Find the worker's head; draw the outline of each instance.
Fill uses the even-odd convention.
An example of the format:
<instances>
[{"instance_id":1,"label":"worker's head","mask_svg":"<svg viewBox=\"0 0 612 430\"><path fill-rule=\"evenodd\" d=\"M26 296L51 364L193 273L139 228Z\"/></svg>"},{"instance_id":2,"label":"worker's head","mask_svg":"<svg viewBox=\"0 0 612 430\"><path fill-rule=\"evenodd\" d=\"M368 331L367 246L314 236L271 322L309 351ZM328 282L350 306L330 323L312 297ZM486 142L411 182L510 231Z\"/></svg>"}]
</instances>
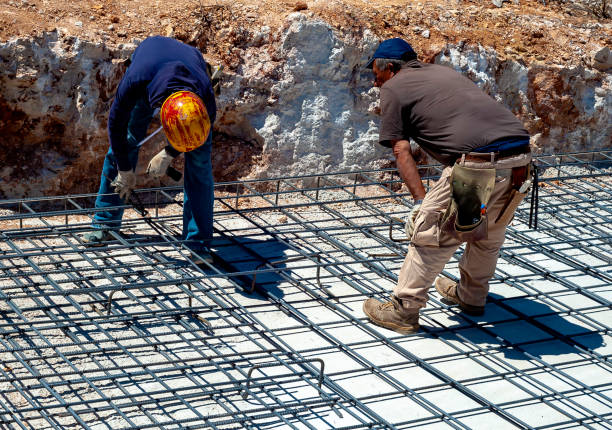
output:
<instances>
[{"instance_id":1,"label":"worker's head","mask_svg":"<svg viewBox=\"0 0 612 430\"><path fill-rule=\"evenodd\" d=\"M160 117L165 134L170 144L177 150L181 152L189 152L199 147L205 143L209 135L211 127L210 119L208 113L204 104L200 97L193 93L188 91L177 91L169 96L164 102L161 108Z\"/></svg>"},{"instance_id":2,"label":"worker's head","mask_svg":"<svg viewBox=\"0 0 612 430\"><path fill-rule=\"evenodd\" d=\"M386 81L390 79L404 66L406 62L416 59L417 55L409 43L400 38L392 38L381 42L370 60L365 67L372 68L375 78L374 86L381 87Z\"/></svg>"}]
</instances>

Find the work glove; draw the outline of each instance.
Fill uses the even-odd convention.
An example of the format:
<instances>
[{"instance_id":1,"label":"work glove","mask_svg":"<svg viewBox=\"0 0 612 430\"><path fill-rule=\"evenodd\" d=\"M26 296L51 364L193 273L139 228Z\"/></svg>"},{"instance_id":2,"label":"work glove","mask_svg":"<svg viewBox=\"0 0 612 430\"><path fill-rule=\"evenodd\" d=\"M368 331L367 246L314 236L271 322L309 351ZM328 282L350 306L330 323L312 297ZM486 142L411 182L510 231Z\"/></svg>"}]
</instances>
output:
<instances>
[{"instance_id":1,"label":"work glove","mask_svg":"<svg viewBox=\"0 0 612 430\"><path fill-rule=\"evenodd\" d=\"M416 204L415 204L410 213L406 222L405 229L406 227L406 233L408 238L411 239L413 234L414 234L415 224L415 220L418 215L421 205L420 203Z\"/></svg>"},{"instance_id":2,"label":"work glove","mask_svg":"<svg viewBox=\"0 0 612 430\"><path fill-rule=\"evenodd\" d=\"M156 179L160 179L166 172L171 163L174 158L164 149L156 154L150 161L146 170L146 173Z\"/></svg>"},{"instance_id":3,"label":"work glove","mask_svg":"<svg viewBox=\"0 0 612 430\"><path fill-rule=\"evenodd\" d=\"M115 192L117 192L122 200L126 202L128 201L132 191L135 187L136 181L136 174L132 169L127 171L119 171L117 176L113 182L112 180L111 186L114 187Z\"/></svg>"}]
</instances>

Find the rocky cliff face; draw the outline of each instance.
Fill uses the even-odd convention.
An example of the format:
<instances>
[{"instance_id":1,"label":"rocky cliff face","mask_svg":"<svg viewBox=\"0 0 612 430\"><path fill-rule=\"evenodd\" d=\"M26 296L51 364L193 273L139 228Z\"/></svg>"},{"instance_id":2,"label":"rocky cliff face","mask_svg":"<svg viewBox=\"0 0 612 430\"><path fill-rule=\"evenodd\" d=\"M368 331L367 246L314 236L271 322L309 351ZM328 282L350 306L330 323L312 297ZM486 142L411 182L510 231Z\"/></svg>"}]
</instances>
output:
<instances>
[{"instance_id":1,"label":"rocky cliff face","mask_svg":"<svg viewBox=\"0 0 612 430\"><path fill-rule=\"evenodd\" d=\"M100 172L100 159L107 149L105 128L107 115L120 74L119 62L135 47L108 47L102 44L88 42L61 32L55 31L39 37L14 39L0 46L1 67L3 71L0 81L0 137L0 193L6 197L89 191Z\"/></svg>"},{"instance_id":2,"label":"rocky cliff face","mask_svg":"<svg viewBox=\"0 0 612 430\"><path fill-rule=\"evenodd\" d=\"M337 28L312 14L296 12L289 15L276 30L264 25L240 32L229 30L227 37L242 37L238 53L230 47L220 59L227 66L215 132L213 161L217 181L249 176L264 177L372 168L389 165L392 154L378 145L377 90L371 86L372 75L361 68L380 40L372 31ZM0 196L6 198L96 191L102 160L107 149L106 119L115 89L123 73L123 60L129 57L137 43L106 43L73 36L61 29L32 37L13 38L0 45L0 178ZM542 152L572 151L612 147L612 75L585 64L558 66L537 61L528 63L490 47L463 41L441 45L440 49L422 53L425 60L448 65L461 72L520 117L534 137L534 142ZM160 144L159 140L142 149L140 165L144 165Z\"/></svg>"}]
</instances>

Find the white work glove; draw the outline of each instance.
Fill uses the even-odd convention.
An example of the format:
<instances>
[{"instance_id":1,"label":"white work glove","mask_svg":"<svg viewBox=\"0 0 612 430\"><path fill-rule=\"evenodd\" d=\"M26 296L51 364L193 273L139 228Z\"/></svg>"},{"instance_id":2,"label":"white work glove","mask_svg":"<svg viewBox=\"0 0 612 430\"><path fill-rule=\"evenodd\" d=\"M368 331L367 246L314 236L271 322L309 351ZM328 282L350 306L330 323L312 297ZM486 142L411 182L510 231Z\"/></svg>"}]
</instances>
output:
<instances>
[{"instance_id":1,"label":"white work glove","mask_svg":"<svg viewBox=\"0 0 612 430\"><path fill-rule=\"evenodd\" d=\"M156 179L158 179L165 175L167 170L171 163L174 158L164 149L156 154L150 161L147 168L146 173Z\"/></svg>"},{"instance_id":2,"label":"white work glove","mask_svg":"<svg viewBox=\"0 0 612 430\"><path fill-rule=\"evenodd\" d=\"M117 176L114 181L112 181L111 185L119 195L123 201L127 202L130 196L132 191L135 187L136 181L136 174L132 169L127 171L119 171Z\"/></svg>"},{"instance_id":3,"label":"white work glove","mask_svg":"<svg viewBox=\"0 0 612 430\"><path fill-rule=\"evenodd\" d=\"M420 202L413 207L410 213L405 225L407 237L410 239L414 233L415 225L415 220L419 212L421 206Z\"/></svg>"}]
</instances>

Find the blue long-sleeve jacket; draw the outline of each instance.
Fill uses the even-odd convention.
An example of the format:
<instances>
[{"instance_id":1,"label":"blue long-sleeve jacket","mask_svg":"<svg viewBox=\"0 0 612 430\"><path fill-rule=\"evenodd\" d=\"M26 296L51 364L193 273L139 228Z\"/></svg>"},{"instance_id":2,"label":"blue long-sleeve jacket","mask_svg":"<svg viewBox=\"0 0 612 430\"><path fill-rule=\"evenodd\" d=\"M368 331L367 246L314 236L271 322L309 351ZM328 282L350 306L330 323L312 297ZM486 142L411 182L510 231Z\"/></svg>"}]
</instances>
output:
<instances>
[{"instance_id":1,"label":"blue long-sleeve jacket","mask_svg":"<svg viewBox=\"0 0 612 430\"><path fill-rule=\"evenodd\" d=\"M216 115L216 105L211 83L206 72L206 64L200 52L195 48L170 38L158 36L145 39L137 48L132 55L131 63L121 81L117 91L109 114L108 129L110 144L117 161L119 170L131 170L131 165L128 158L127 130L131 112L138 100L147 99L152 109L160 107L165 99L174 92L184 90L190 91L196 94L204 101L212 125Z\"/></svg>"}]
</instances>

